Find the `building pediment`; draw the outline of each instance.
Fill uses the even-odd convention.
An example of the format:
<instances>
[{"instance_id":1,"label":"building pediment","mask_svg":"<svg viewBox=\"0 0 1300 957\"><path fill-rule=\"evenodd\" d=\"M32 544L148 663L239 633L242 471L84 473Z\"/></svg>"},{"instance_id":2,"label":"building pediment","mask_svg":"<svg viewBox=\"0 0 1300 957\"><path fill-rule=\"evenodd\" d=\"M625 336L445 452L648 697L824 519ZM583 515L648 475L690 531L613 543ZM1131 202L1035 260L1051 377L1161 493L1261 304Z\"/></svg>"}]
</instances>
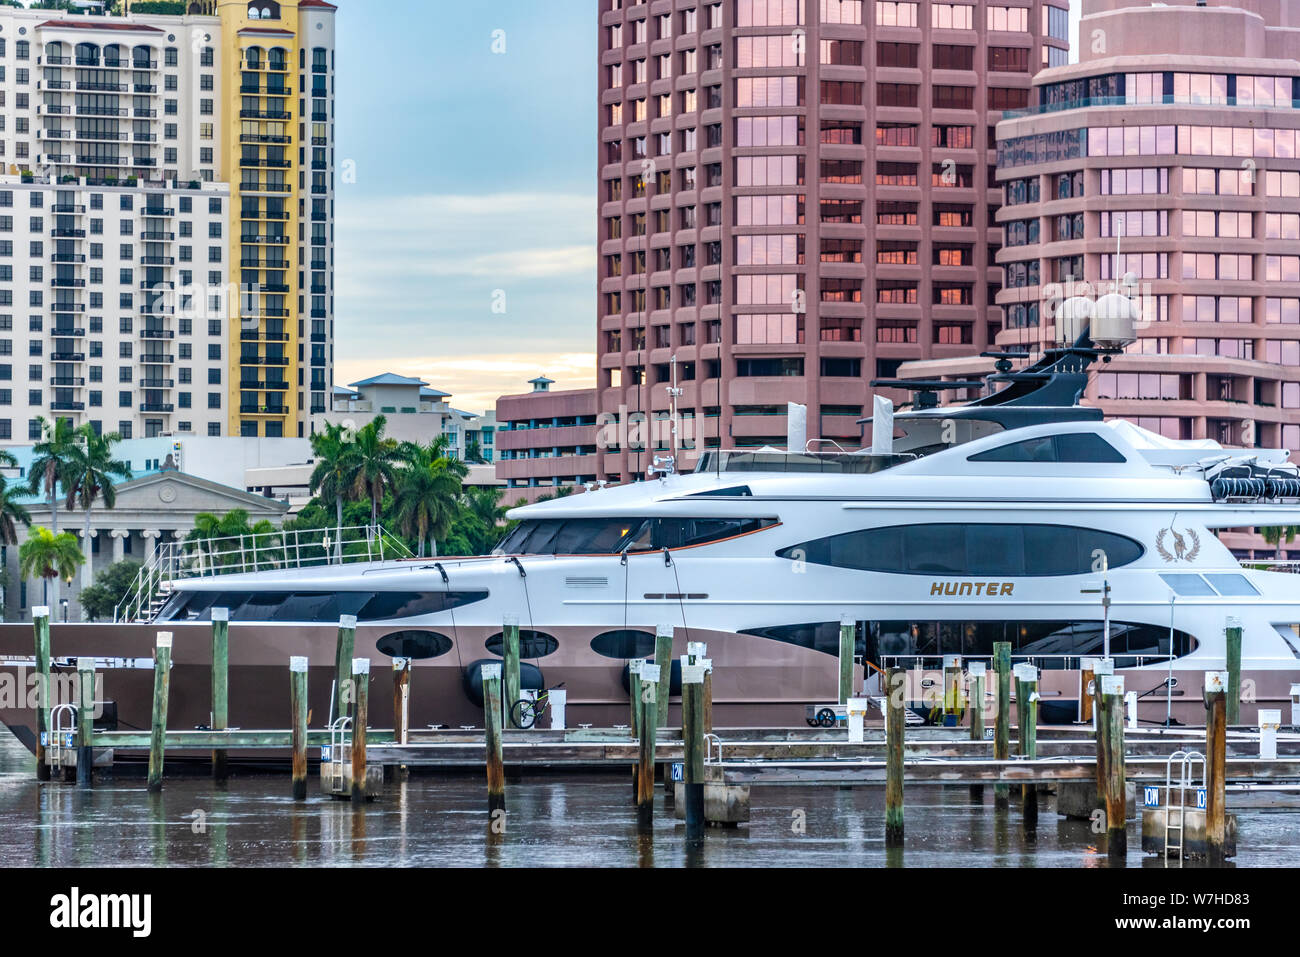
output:
<instances>
[{"instance_id":1,"label":"building pediment","mask_svg":"<svg viewBox=\"0 0 1300 957\"><path fill-rule=\"evenodd\" d=\"M222 515L237 508L248 511L252 524L265 519L279 525L290 508L286 503L252 494L180 472L164 471L117 485L115 507L111 510L104 507L101 498L93 508L91 515L92 527L175 527L191 525L193 516L204 512ZM69 513L60 501L60 527L77 527L83 519L79 508ZM27 507L37 525L48 521L48 504L33 502Z\"/></svg>"}]
</instances>

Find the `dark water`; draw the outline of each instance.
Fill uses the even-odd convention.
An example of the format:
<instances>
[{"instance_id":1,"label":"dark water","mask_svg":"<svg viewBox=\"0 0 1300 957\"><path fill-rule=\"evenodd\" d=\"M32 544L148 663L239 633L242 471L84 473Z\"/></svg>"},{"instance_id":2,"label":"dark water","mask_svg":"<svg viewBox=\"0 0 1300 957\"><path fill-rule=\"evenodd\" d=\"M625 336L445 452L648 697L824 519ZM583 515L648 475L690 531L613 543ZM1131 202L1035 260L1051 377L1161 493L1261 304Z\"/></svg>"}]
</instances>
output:
<instances>
[{"instance_id":1,"label":"dark water","mask_svg":"<svg viewBox=\"0 0 1300 957\"><path fill-rule=\"evenodd\" d=\"M1061 820L1045 795L1034 836L1026 835L1017 806L1003 815L993 811L993 787L986 787L984 805L973 803L967 787L916 787L907 789L907 845L900 857L883 846L883 788L754 787L751 824L732 831L710 829L703 851L687 859L680 824L664 813L660 799L653 838L637 838L630 781L621 776L532 777L509 785L506 834L489 840L483 776L421 777L387 785L382 799L358 814L346 803L314 795L303 805L290 800L288 774L235 778L222 790L203 777L169 777L161 797L147 796L142 778L118 775L87 792L68 785L36 785L33 758L0 729L0 866L283 866L287 865L676 867L691 864L722 866L995 866L1105 867L1108 861L1087 823ZM1238 867L1293 866L1300 860L1300 810L1241 810ZM1131 828L1128 867L1162 866L1140 853L1136 831Z\"/></svg>"}]
</instances>

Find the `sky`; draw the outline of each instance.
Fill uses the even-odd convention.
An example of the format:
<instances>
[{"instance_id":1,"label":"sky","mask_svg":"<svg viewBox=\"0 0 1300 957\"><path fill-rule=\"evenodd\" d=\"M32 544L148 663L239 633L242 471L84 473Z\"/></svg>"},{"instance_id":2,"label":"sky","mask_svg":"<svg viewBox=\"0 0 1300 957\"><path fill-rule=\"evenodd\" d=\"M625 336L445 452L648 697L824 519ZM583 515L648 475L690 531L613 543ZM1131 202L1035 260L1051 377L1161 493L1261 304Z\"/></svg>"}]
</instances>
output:
<instances>
[{"instance_id":1,"label":"sky","mask_svg":"<svg viewBox=\"0 0 1300 957\"><path fill-rule=\"evenodd\" d=\"M496 0L490 3L417 0L338 0L336 295L336 382L343 385L385 371L420 377L453 396L454 406L471 411L490 409L498 395L528 391L527 380L544 373L561 389L591 386L595 373L597 40L595 0Z\"/></svg>"},{"instance_id":2,"label":"sky","mask_svg":"<svg viewBox=\"0 0 1300 957\"><path fill-rule=\"evenodd\" d=\"M490 409L499 395L527 391L526 380L545 373L563 390L595 384L597 57L596 0L503 0L463 3L446 0L338 0L336 295L336 383L347 384L385 371L424 378L470 412Z\"/></svg>"}]
</instances>

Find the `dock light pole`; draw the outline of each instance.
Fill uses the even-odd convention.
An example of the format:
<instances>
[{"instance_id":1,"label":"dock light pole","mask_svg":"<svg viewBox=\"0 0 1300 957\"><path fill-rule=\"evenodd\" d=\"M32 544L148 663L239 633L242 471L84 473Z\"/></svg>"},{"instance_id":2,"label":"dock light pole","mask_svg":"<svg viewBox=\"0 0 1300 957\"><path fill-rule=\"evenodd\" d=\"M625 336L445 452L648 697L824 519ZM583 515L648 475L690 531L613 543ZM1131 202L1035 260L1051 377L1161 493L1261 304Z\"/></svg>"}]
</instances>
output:
<instances>
[{"instance_id":1,"label":"dock light pole","mask_svg":"<svg viewBox=\"0 0 1300 957\"><path fill-rule=\"evenodd\" d=\"M1103 660L1111 660L1110 627L1111 587L1105 574L1106 570L1104 558L1103 559L1103 576L1099 588L1086 588L1081 590L1081 594L1100 594L1103 612Z\"/></svg>"}]
</instances>

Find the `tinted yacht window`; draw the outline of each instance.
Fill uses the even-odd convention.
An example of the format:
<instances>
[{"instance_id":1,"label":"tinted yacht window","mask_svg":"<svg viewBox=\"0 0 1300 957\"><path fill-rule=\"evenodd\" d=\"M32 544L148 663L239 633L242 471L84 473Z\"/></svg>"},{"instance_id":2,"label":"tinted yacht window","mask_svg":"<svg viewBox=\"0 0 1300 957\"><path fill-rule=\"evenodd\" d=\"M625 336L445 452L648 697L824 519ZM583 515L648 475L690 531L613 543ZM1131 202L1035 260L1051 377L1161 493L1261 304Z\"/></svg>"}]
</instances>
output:
<instances>
[{"instance_id":1,"label":"tinted yacht window","mask_svg":"<svg viewBox=\"0 0 1300 957\"><path fill-rule=\"evenodd\" d=\"M488 591L437 592L431 593L405 592L271 592L238 592L205 591L201 592L179 592L170 599L158 617L159 621L210 621L212 608L228 608L232 622L336 623L341 615L355 615L359 622L377 621L433 614L486 599Z\"/></svg>"},{"instance_id":2,"label":"tinted yacht window","mask_svg":"<svg viewBox=\"0 0 1300 957\"><path fill-rule=\"evenodd\" d=\"M612 555L628 550L635 552L702 545L761 530L779 524L776 518L749 519L743 518L603 518L595 519L540 520L522 522L508 534L494 552L499 555Z\"/></svg>"},{"instance_id":3,"label":"tinted yacht window","mask_svg":"<svg viewBox=\"0 0 1300 957\"><path fill-rule=\"evenodd\" d=\"M1110 569L1118 568L1139 560L1145 551L1137 541L1108 532L1060 526L993 524L964 525L931 524L860 530L799 544L777 552L778 557L837 567L897 574L938 576L1033 577L1092 574L1097 551L1104 552Z\"/></svg>"},{"instance_id":4,"label":"tinted yacht window","mask_svg":"<svg viewBox=\"0 0 1300 957\"><path fill-rule=\"evenodd\" d=\"M968 461L973 462L1073 463L1090 463L1097 464L1122 463L1127 461L1116 449L1095 433L1075 433L1027 439L970 456Z\"/></svg>"}]
</instances>

